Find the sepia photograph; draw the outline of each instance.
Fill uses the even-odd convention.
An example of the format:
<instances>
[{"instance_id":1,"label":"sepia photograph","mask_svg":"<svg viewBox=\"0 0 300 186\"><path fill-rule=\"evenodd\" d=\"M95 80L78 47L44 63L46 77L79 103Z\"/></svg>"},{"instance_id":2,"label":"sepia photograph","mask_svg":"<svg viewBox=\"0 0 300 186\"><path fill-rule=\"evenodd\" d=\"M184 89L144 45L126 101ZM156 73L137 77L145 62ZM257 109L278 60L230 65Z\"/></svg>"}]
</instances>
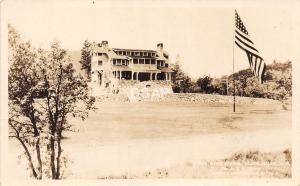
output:
<instances>
[{"instance_id":1,"label":"sepia photograph","mask_svg":"<svg viewBox=\"0 0 300 186\"><path fill-rule=\"evenodd\" d=\"M210 3L203 1L103 1L99 0L77 1L5 1L1 2L1 181L3 185L18 185L24 181L28 183L38 180L86 180L109 181L173 179L192 180L243 179L241 185L249 180L276 180L296 183L299 158L296 147L299 131L295 102L296 67L299 62L300 16L298 3L255 3L236 1Z\"/></svg>"}]
</instances>

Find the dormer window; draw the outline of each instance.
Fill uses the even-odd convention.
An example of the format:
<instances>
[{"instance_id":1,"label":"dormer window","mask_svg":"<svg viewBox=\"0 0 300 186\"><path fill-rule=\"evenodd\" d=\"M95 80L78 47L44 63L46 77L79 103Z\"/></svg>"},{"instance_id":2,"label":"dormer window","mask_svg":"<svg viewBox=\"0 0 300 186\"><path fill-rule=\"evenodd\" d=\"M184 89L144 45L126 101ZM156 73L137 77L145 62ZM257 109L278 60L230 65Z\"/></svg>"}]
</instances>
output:
<instances>
[{"instance_id":1,"label":"dormer window","mask_svg":"<svg viewBox=\"0 0 300 186\"><path fill-rule=\"evenodd\" d=\"M147 55L148 53L147 52L143 52L143 56L149 56Z\"/></svg>"},{"instance_id":2,"label":"dormer window","mask_svg":"<svg viewBox=\"0 0 300 186\"><path fill-rule=\"evenodd\" d=\"M151 56L154 57L155 57L155 53L151 53Z\"/></svg>"},{"instance_id":3,"label":"dormer window","mask_svg":"<svg viewBox=\"0 0 300 186\"><path fill-rule=\"evenodd\" d=\"M136 56L140 56L140 53L139 52L135 52L134 55Z\"/></svg>"},{"instance_id":4,"label":"dormer window","mask_svg":"<svg viewBox=\"0 0 300 186\"><path fill-rule=\"evenodd\" d=\"M102 53L97 53L98 56L102 56Z\"/></svg>"}]
</instances>

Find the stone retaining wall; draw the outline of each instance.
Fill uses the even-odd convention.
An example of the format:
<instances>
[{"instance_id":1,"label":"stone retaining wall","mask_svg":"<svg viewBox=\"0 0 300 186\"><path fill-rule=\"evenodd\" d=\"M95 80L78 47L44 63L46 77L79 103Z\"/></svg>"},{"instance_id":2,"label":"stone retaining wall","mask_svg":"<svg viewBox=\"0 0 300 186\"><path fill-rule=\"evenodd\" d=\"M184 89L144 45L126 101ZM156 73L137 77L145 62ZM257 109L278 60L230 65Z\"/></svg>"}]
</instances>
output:
<instances>
[{"instance_id":1,"label":"stone retaining wall","mask_svg":"<svg viewBox=\"0 0 300 186\"><path fill-rule=\"evenodd\" d=\"M159 101L166 102L190 102L209 103L216 103L220 104L233 103L233 96L216 95L212 94L189 93L188 93L178 93L174 94L167 94L162 97ZM236 104L280 104L280 102L276 100L262 98L258 98L244 97L236 96Z\"/></svg>"},{"instance_id":2,"label":"stone retaining wall","mask_svg":"<svg viewBox=\"0 0 300 186\"><path fill-rule=\"evenodd\" d=\"M146 81L144 82L140 82L136 83L132 82L128 82L125 84L120 84L120 93L123 94L127 95L128 99L132 102L139 101L155 101L162 98L165 94L171 94L173 93L171 85L171 82L163 81Z\"/></svg>"},{"instance_id":3,"label":"stone retaining wall","mask_svg":"<svg viewBox=\"0 0 300 186\"><path fill-rule=\"evenodd\" d=\"M158 92L158 89L146 89L141 92L137 92L137 94L128 94L124 93L114 94L102 94L101 96L97 96L97 101L106 102L110 102L114 101L119 102L133 102L140 101L161 102L183 102L200 103L204 103L227 104L233 104L233 96L215 95L211 94L189 93L166 93L168 90L164 93ZM266 104L281 105L280 101L270 99L258 98L242 97L236 96L236 104ZM164 91L161 88L160 91Z\"/></svg>"},{"instance_id":4,"label":"stone retaining wall","mask_svg":"<svg viewBox=\"0 0 300 186\"><path fill-rule=\"evenodd\" d=\"M111 93L106 93L98 95L97 98L98 101L118 101L125 102L148 101L171 102L190 102L205 103L228 104L233 104L233 96L228 96L212 94L190 93L173 93L170 81L146 81L142 82L136 81L126 81L120 81L119 83ZM270 99L258 98L244 97L236 96L236 104L280 104L280 101Z\"/></svg>"}]
</instances>

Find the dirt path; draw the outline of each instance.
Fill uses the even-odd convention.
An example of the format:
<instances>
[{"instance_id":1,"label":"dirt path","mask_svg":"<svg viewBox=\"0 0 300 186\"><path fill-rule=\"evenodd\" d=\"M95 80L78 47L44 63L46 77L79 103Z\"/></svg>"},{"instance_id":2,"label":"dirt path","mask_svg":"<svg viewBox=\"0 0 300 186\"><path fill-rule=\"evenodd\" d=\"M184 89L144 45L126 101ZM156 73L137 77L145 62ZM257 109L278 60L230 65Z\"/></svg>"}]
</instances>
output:
<instances>
[{"instance_id":1,"label":"dirt path","mask_svg":"<svg viewBox=\"0 0 300 186\"><path fill-rule=\"evenodd\" d=\"M252 149L269 152L282 150L291 147L291 128L282 128L280 129L274 129L246 132L238 132L219 134L214 134L204 135L179 139L159 140L144 140L116 143L106 143L102 144L92 143L88 145L66 145L65 152L69 154L74 163L70 167L73 173L69 178L90 178L94 179L101 176L115 175L128 173L133 174L143 172L146 170L165 167L180 163L189 162L197 163L203 160L209 160L225 158L231 156L234 152Z\"/></svg>"}]
</instances>

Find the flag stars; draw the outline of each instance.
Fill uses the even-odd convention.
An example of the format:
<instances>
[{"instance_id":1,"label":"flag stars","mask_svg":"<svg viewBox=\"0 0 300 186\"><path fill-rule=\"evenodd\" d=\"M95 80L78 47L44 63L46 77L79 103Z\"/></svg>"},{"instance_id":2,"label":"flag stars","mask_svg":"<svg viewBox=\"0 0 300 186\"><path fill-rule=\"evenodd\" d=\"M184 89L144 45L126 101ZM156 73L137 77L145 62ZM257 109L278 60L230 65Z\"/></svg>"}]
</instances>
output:
<instances>
[{"instance_id":1,"label":"flag stars","mask_svg":"<svg viewBox=\"0 0 300 186\"><path fill-rule=\"evenodd\" d=\"M248 35L248 33L242 21L238 15L236 13L236 20L235 18L236 26L237 28L244 33Z\"/></svg>"},{"instance_id":2,"label":"flag stars","mask_svg":"<svg viewBox=\"0 0 300 186\"><path fill-rule=\"evenodd\" d=\"M262 82L265 71L266 66L265 63L259 53L257 49L253 46L252 47L253 42L250 40L248 32L237 12L235 10L235 21L236 29L240 30L238 31L236 30L237 35L235 35L236 40L235 43L236 44L243 50L245 51L248 57L249 63L252 70L255 76L258 77L259 81ZM248 36L241 36L241 33L240 35L239 31L247 35Z\"/></svg>"}]
</instances>

